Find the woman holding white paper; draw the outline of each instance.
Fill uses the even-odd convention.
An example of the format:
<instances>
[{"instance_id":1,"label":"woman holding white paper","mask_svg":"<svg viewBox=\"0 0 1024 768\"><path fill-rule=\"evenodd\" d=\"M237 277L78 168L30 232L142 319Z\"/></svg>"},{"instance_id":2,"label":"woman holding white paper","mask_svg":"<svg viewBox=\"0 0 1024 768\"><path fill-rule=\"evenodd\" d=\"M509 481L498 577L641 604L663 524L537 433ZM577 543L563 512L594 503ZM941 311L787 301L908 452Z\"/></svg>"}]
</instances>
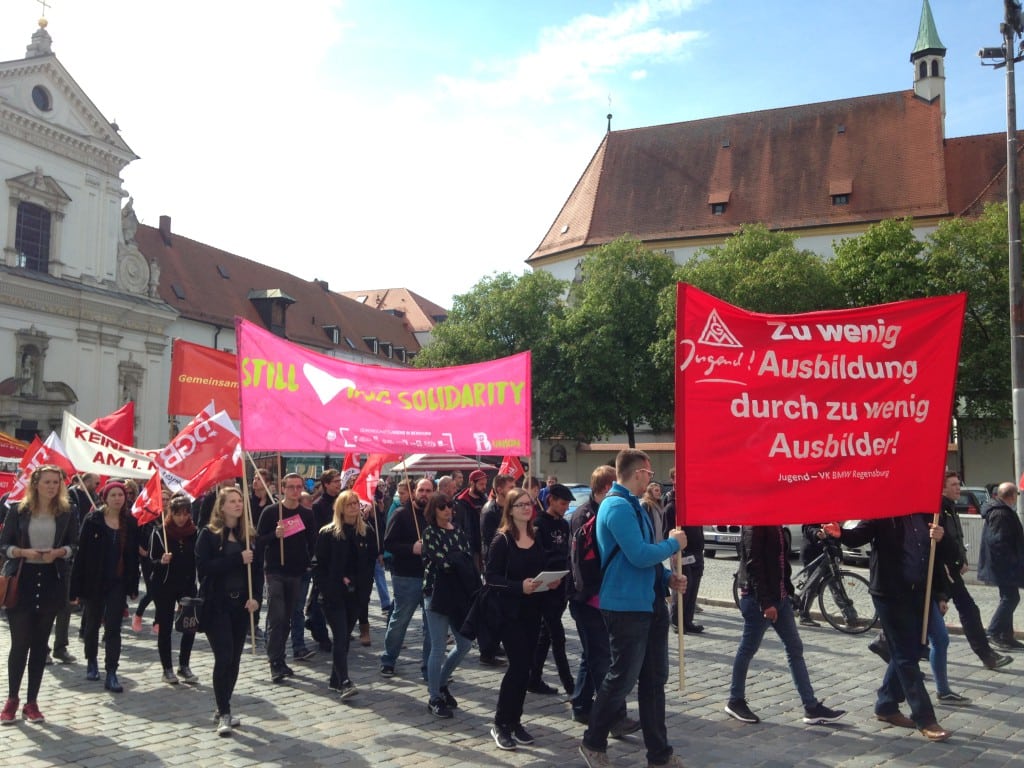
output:
<instances>
[{"instance_id":1,"label":"woman holding white paper","mask_svg":"<svg viewBox=\"0 0 1024 768\"><path fill-rule=\"evenodd\" d=\"M533 652L538 640L541 617L540 599L535 594L540 583L535 577L545 569L547 554L536 538L533 523L534 501L526 489L512 489L506 496L501 525L489 549L485 572L486 582L502 591L504 606L501 639L507 654L508 666L502 680L491 734L500 749L514 750L517 744L532 744L534 740L521 723ZM547 586L554 589L560 584L560 580Z\"/></svg>"}]
</instances>

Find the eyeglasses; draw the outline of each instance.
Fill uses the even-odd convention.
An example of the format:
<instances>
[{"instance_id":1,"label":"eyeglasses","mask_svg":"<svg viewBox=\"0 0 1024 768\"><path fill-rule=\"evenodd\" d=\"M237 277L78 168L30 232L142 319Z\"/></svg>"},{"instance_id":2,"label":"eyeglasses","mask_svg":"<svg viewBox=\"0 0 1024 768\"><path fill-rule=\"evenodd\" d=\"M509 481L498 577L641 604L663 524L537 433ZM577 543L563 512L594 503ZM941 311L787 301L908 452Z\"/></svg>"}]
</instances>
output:
<instances>
[{"instance_id":1,"label":"eyeglasses","mask_svg":"<svg viewBox=\"0 0 1024 768\"><path fill-rule=\"evenodd\" d=\"M520 509L525 508L533 508L533 502L517 502L512 504L512 508L516 508Z\"/></svg>"},{"instance_id":2,"label":"eyeglasses","mask_svg":"<svg viewBox=\"0 0 1024 768\"><path fill-rule=\"evenodd\" d=\"M641 467L636 470L638 472L643 472L647 474L652 480L656 473L650 469Z\"/></svg>"}]
</instances>

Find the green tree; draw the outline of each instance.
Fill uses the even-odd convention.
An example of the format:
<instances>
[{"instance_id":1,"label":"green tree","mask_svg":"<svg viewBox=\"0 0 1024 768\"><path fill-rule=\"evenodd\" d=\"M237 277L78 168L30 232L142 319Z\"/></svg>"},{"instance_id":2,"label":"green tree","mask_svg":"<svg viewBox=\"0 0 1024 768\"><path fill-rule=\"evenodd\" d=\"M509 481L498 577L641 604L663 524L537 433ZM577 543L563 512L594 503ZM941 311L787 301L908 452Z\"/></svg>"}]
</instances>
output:
<instances>
[{"instance_id":1,"label":"green tree","mask_svg":"<svg viewBox=\"0 0 1024 768\"><path fill-rule=\"evenodd\" d=\"M677 278L721 299L750 311L780 314L798 313L834 307L840 298L821 257L809 250L796 249L795 235L785 232L773 232L761 224L747 224L720 246L702 249L677 271Z\"/></svg>"},{"instance_id":2,"label":"green tree","mask_svg":"<svg viewBox=\"0 0 1024 768\"><path fill-rule=\"evenodd\" d=\"M742 227L722 245L703 249L676 270L674 283L659 296L659 316L658 339L652 352L659 367L673 374L676 332L676 281L690 284L722 300L751 311L782 314L798 313L834 307L840 300L840 296L820 256L811 251L795 248L795 235L785 232L773 232L761 224L749 224Z\"/></svg>"},{"instance_id":3,"label":"green tree","mask_svg":"<svg viewBox=\"0 0 1024 768\"><path fill-rule=\"evenodd\" d=\"M553 413L559 408L562 394L559 383L552 380L553 360L558 357L552 325L563 316L563 298L567 285L543 270L516 275L503 273L485 277L468 292L454 297L454 305L446 321L435 327L432 340L415 359L416 367L441 367L481 362L531 350L533 428L541 434L548 434Z\"/></svg>"},{"instance_id":4,"label":"green tree","mask_svg":"<svg viewBox=\"0 0 1024 768\"><path fill-rule=\"evenodd\" d=\"M623 237L588 254L583 260L581 281L572 288L564 321L556 324L561 354L554 364L567 396L560 406L560 420L551 423L555 432L586 440L624 432L631 446L635 446L636 427L643 422L658 430L672 425L672 368L665 369L654 360L653 353L658 334L659 294L673 283L674 264L669 256L652 252L636 239Z\"/></svg>"},{"instance_id":5,"label":"green tree","mask_svg":"<svg viewBox=\"0 0 1024 768\"><path fill-rule=\"evenodd\" d=\"M1009 312L1005 205L990 205L978 219L955 219L944 222L922 242L915 237L911 219L882 221L860 236L843 240L835 245L836 257L827 266L841 293L844 306L860 306L961 292L969 295L962 339L955 410L961 430L969 436L995 436L1005 434L1010 421Z\"/></svg>"}]
</instances>

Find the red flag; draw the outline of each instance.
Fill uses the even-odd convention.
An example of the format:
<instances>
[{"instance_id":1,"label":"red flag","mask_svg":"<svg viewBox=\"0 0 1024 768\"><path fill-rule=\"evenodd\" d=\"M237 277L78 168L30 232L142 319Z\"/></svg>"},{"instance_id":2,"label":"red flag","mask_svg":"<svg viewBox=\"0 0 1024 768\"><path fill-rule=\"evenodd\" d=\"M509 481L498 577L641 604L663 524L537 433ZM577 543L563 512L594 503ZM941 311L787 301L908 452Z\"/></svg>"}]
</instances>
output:
<instances>
[{"instance_id":1,"label":"red flag","mask_svg":"<svg viewBox=\"0 0 1024 768\"><path fill-rule=\"evenodd\" d=\"M242 475L241 450L239 436L225 410L211 416L198 415L161 451L152 459L160 472L161 478L173 492L183 492L195 498L222 481Z\"/></svg>"},{"instance_id":2,"label":"red flag","mask_svg":"<svg viewBox=\"0 0 1024 768\"><path fill-rule=\"evenodd\" d=\"M163 513L163 503L161 490L160 473L156 471L142 489L132 505L131 512L140 526L161 518Z\"/></svg>"},{"instance_id":3,"label":"red flag","mask_svg":"<svg viewBox=\"0 0 1024 768\"><path fill-rule=\"evenodd\" d=\"M499 469L499 474L511 475L517 483L525 474L525 472L519 458L515 456L504 456Z\"/></svg>"},{"instance_id":4,"label":"red flag","mask_svg":"<svg viewBox=\"0 0 1024 768\"><path fill-rule=\"evenodd\" d=\"M59 467L65 472L65 481L69 483L76 470L67 457L63 444L55 432L51 432L46 441L42 443L36 435L25 454L19 466L20 474L8 498L9 503L21 501L24 497L32 471L41 465L51 464Z\"/></svg>"},{"instance_id":5,"label":"red flag","mask_svg":"<svg viewBox=\"0 0 1024 768\"><path fill-rule=\"evenodd\" d=\"M134 422L135 418L133 401L130 401L116 411L104 417L98 418L89 425L91 427L126 446L134 446Z\"/></svg>"},{"instance_id":6,"label":"red flag","mask_svg":"<svg viewBox=\"0 0 1024 768\"><path fill-rule=\"evenodd\" d=\"M168 414L193 414L206 402L213 398L217 403L219 409L224 409L233 420L240 418L237 363L235 354L176 339L173 343L171 360L172 366L168 405Z\"/></svg>"},{"instance_id":7,"label":"red flag","mask_svg":"<svg viewBox=\"0 0 1024 768\"><path fill-rule=\"evenodd\" d=\"M359 469L360 465L358 459L358 455L353 453L347 453L342 468L343 472L349 469Z\"/></svg>"},{"instance_id":8,"label":"red flag","mask_svg":"<svg viewBox=\"0 0 1024 768\"><path fill-rule=\"evenodd\" d=\"M385 463L399 461L403 458L398 454L369 454L354 485L353 489L362 500L372 504L380 477L380 473Z\"/></svg>"}]
</instances>

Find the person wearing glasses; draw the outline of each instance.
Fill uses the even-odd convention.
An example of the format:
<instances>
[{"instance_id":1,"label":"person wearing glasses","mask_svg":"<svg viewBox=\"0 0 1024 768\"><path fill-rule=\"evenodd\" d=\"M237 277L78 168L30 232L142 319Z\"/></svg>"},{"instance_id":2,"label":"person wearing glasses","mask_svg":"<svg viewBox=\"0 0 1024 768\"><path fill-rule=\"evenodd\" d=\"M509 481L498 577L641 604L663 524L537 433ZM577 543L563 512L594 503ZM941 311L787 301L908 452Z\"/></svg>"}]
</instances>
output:
<instances>
[{"instance_id":1,"label":"person wearing glasses","mask_svg":"<svg viewBox=\"0 0 1024 768\"><path fill-rule=\"evenodd\" d=\"M163 671L163 683L175 685L181 680L190 685L198 683L198 677L190 670L190 658L196 632L181 632L178 669L176 675L172 665L171 641L175 606L183 598L196 596L196 569L195 548L198 532L191 516L191 503L184 494L171 497L162 526L153 525L149 547L149 555L153 562L153 571L151 581L154 602L156 606L156 623L158 627L158 651Z\"/></svg>"},{"instance_id":2,"label":"person wearing glasses","mask_svg":"<svg viewBox=\"0 0 1024 768\"><path fill-rule=\"evenodd\" d=\"M427 664L428 710L438 718L451 718L458 703L449 691L447 682L471 647L471 640L459 633L472 597L480 587L480 577L475 562L475 551L466 532L453 522L454 510L451 498L442 493L435 493L429 498L424 513L426 525L422 536L422 557L424 565L423 591L425 604L425 614L431 649ZM455 642L446 655L446 641L450 631Z\"/></svg>"},{"instance_id":3,"label":"person wearing glasses","mask_svg":"<svg viewBox=\"0 0 1024 768\"><path fill-rule=\"evenodd\" d=\"M670 766L680 768L684 764L668 742L665 714L665 687L668 677L668 640L669 616L665 600L667 587L684 593L687 577L674 575L661 564L686 546L686 535L680 528L673 529L668 539L660 541L638 498L654 478L648 454L635 449L624 449L617 454L615 466L617 480L599 507L596 525L597 540L604 570L599 596L599 603L608 631L612 662L597 694L579 750L589 768L608 766L607 741L611 729L621 718L626 697L636 685L640 719L649 766Z\"/></svg>"},{"instance_id":4,"label":"person wearing glasses","mask_svg":"<svg viewBox=\"0 0 1024 768\"><path fill-rule=\"evenodd\" d=\"M289 473L282 479L284 495L282 501L265 507L260 515L256 533L256 555L264 566L267 589L267 631L266 648L272 682L278 683L295 673L285 662L285 648L289 633L295 641L291 626L296 609L304 600L317 533L312 512L302 507L299 500L304 487L304 479L296 473ZM296 648L293 644L293 657L298 660L308 660L315 652L303 647Z\"/></svg>"},{"instance_id":5,"label":"person wearing glasses","mask_svg":"<svg viewBox=\"0 0 1024 768\"><path fill-rule=\"evenodd\" d=\"M535 740L522 725L521 721L534 650L537 644L541 620L541 594L535 594L540 583L534 578L546 569L547 553L537 539L533 524L534 500L525 489L513 489L507 494L501 525L489 549L485 572L486 582L501 592L503 620L500 640L504 645L508 660L508 666L500 684L498 700L491 735L500 750L514 750L518 744L532 744Z\"/></svg>"}]
</instances>

